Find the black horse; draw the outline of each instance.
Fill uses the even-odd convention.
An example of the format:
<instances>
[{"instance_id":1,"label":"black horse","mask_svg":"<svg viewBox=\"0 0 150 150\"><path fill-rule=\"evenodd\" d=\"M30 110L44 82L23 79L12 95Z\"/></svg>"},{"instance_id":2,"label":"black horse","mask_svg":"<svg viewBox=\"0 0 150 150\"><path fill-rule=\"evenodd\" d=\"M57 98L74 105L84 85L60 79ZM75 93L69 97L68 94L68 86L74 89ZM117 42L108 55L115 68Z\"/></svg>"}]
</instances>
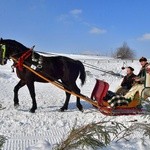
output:
<instances>
[{"instance_id":1,"label":"black horse","mask_svg":"<svg viewBox=\"0 0 150 150\"><path fill-rule=\"evenodd\" d=\"M32 99L32 107L30 110L30 112L34 113L37 108L37 105L35 95L35 90L34 83L35 81L40 82L46 82L42 79L27 69L22 66L23 63L29 66L34 69L38 72L43 73L44 77L45 77L53 81L57 81L60 79L63 85L69 90L79 94L81 90L77 87L76 82L78 75L81 80L82 85L84 85L86 77L85 69L83 64L80 61L71 59L71 58L60 56L47 57L43 56L36 52L26 47L20 43L14 40L7 39L5 40L1 38L0 41L0 65L4 65L8 62L6 61L12 57L13 57L20 61L17 65L14 61L14 66L16 67L16 71L17 75L20 79L19 83L15 86L14 91L14 106L19 106L18 92L20 88L21 88L26 85L27 85L28 88ZM64 104L60 109L60 111L64 111L68 109L68 105L71 94L70 94L66 92L66 99ZM77 97L77 101L76 105L80 111L83 111L83 108L80 102L80 98Z\"/></svg>"}]
</instances>

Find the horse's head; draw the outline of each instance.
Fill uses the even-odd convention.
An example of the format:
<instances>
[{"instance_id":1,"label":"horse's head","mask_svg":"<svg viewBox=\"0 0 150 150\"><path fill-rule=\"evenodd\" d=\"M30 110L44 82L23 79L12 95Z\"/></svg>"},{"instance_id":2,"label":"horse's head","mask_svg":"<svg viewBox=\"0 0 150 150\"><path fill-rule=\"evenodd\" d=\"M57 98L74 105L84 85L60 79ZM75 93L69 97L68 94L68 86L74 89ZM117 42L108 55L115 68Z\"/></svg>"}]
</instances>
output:
<instances>
[{"instance_id":1,"label":"horse's head","mask_svg":"<svg viewBox=\"0 0 150 150\"><path fill-rule=\"evenodd\" d=\"M0 41L0 65L4 65L6 64L8 59L10 59L10 57L18 54L23 52L24 51L28 50L29 49L20 43L14 40L7 39L5 40L1 38Z\"/></svg>"},{"instance_id":2,"label":"horse's head","mask_svg":"<svg viewBox=\"0 0 150 150\"><path fill-rule=\"evenodd\" d=\"M7 58L6 49L6 43L5 42L1 37L0 42L0 65L5 65L7 63L7 59L9 58Z\"/></svg>"}]
</instances>

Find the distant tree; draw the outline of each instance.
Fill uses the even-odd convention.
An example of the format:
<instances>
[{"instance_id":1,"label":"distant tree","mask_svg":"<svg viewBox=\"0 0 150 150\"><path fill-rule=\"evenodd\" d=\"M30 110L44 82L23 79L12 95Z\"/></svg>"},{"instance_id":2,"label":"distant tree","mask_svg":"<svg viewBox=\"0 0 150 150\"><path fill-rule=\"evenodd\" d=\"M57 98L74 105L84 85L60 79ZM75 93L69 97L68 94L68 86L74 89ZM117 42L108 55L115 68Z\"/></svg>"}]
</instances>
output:
<instances>
[{"instance_id":1,"label":"distant tree","mask_svg":"<svg viewBox=\"0 0 150 150\"><path fill-rule=\"evenodd\" d=\"M113 54L113 57L123 59L133 59L135 57L135 53L134 50L131 49L125 41L122 46L117 49Z\"/></svg>"}]
</instances>

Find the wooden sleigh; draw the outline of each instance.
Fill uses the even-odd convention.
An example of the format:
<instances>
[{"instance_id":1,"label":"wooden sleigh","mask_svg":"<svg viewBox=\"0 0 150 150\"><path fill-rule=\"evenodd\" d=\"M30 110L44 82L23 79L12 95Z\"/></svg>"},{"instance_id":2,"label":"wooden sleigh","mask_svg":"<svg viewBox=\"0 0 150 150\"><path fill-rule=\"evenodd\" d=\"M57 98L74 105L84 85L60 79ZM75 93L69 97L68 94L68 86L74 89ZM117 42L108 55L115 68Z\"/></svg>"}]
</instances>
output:
<instances>
[{"instance_id":1,"label":"wooden sleigh","mask_svg":"<svg viewBox=\"0 0 150 150\"><path fill-rule=\"evenodd\" d=\"M104 98L106 95L109 88L109 84L107 82L100 80L96 79L96 83L92 93L91 95L91 99L96 100L98 104L100 112L104 114L105 115L117 116L122 115L130 115L143 114L147 113L147 111L140 107L139 107L141 104L140 96L139 93L136 93L133 100L127 105L129 106L118 106L115 108L111 108L108 103L108 102L104 100ZM144 89L149 88L150 88L150 74L148 73L146 73L145 87L144 87L143 91L144 93Z\"/></svg>"}]
</instances>

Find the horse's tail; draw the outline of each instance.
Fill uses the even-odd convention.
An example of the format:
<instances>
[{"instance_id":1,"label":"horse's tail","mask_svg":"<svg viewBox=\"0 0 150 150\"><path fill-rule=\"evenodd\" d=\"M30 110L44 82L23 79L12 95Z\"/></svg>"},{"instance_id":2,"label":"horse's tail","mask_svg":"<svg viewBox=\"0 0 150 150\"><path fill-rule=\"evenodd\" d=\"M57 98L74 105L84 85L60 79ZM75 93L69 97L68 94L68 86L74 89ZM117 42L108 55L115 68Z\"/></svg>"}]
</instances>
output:
<instances>
[{"instance_id":1,"label":"horse's tail","mask_svg":"<svg viewBox=\"0 0 150 150\"><path fill-rule=\"evenodd\" d=\"M82 62L78 61L79 69L80 74L79 78L81 79L81 85L83 86L86 80L86 74L84 64L83 66Z\"/></svg>"}]
</instances>

